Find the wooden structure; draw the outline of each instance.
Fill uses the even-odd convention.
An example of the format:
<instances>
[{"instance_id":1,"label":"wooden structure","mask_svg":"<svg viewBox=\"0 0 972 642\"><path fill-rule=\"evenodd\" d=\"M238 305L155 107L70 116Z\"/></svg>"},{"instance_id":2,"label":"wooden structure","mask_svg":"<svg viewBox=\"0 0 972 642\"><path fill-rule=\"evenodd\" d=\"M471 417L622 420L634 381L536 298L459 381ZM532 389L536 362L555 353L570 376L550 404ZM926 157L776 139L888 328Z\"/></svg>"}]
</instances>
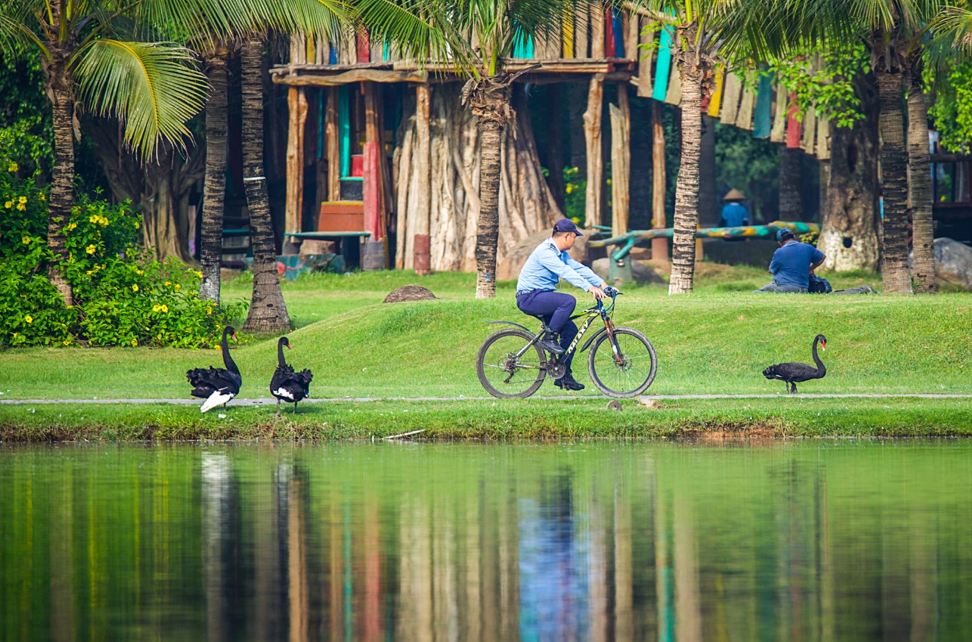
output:
<instances>
[{"instance_id":1,"label":"wooden structure","mask_svg":"<svg viewBox=\"0 0 972 642\"><path fill-rule=\"evenodd\" d=\"M311 231L321 205L348 200L362 201L363 230L375 240L388 239L389 265L414 269L415 237L430 236L430 265L433 270L473 270L478 198L478 137L474 116L459 106L460 79L447 64L422 64L400 58L394 47L370 41L365 34L344 34L334 42L294 40L290 63L270 69L273 82L288 87L289 124L285 232L290 236ZM678 70L672 59L671 35L667 29L651 30L648 17L604 7L563 22L560 39L520 42L514 57L503 61L503 68L510 71L540 66L517 79L521 84L584 83L588 86L587 107L583 117L587 162L587 223L609 223L615 236L627 232L631 115L629 91L638 97L678 105L682 96ZM829 159L828 122L809 113L800 122L793 115L791 94L767 78L747 84L736 74L718 71L716 92L704 107L708 114L728 124L753 131L754 136L800 148L824 160ZM529 120L518 113L516 134L504 139L498 264L518 242L562 216L542 174ZM656 104L653 129L654 169L653 227L664 228L664 140L659 111ZM611 184L612 217L605 220L603 127L605 83L617 85L617 104L610 105L611 159L616 178ZM352 190L352 180L363 182L360 192ZM306 187L308 175L316 186L312 193ZM523 107L514 91L514 107ZM657 243L652 246L657 253L666 249Z\"/></svg>"}]
</instances>

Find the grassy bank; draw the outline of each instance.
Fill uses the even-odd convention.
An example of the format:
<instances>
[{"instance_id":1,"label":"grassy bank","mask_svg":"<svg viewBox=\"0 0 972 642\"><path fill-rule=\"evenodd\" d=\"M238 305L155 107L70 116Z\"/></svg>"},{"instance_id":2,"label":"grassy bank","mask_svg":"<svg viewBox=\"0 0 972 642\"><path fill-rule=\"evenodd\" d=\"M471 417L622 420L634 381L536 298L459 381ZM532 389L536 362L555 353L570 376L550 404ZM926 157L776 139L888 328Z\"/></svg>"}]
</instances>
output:
<instances>
[{"instance_id":1,"label":"grassy bank","mask_svg":"<svg viewBox=\"0 0 972 642\"><path fill-rule=\"evenodd\" d=\"M783 383L764 380L760 370L773 363L794 360L810 362L810 341L818 332L828 336L827 378L801 385L801 391L819 393L969 393L972 364L967 343L972 333L972 296L951 293L930 297L752 295L745 290L763 273L752 268L703 267L699 292L689 297L668 297L661 287L629 289L618 305L615 322L642 330L653 342L659 357L658 376L647 394L716 394L783 393ZM824 413L838 402L825 400L782 400L781 404L748 401L686 402L654 413L646 424L637 412L608 414L590 386L585 354L579 355L574 374L589 388L576 396L588 402L475 402L417 405L428 427L414 417L391 422L387 403L367 405L339 421L335 404L315 404L296 419L274 420L266 408L230 408L227 420L217 421L215 412L200 418L197 409L167 406L103 407L37 406L29 418L24 407L0 407L0 422L8 439L48 434L96 434L101 425L107 435L138 436L143 429L158 437L255 436L278 426L296 426L308 436L366 436L425 428L437 436L537 436L581 433L657 435L725 423L734 426L765 424L802 434L831 433L864 425L864 432L881 434L879 423L903 434L916 430L965 432L962 401L863 400L848 404L838 417ZM512 283L500 284L496 300L473 300L473 275L444 274L422 279L404 273L376 273L347 276L323 275L284 284L284 295L299 328L289 334L294 349L286 354L295 367L313 369L312 395L319 398L484 396L473 367L478 346L496 328L485 323L499 318L535 325L515 309ZM167 349L32 349L0 352L0 399L71 399L188 398L187 368L221 364L218 351L187 351ZM244 379L240 398L265 398L276 359L274 338L233 348ZM440 296L438 301L388 305L380 303L389 290L412 281L424 284ZM835 278L837 288L879 280L867 274ZM224 297L244 297L249 285L241 280L225 286ZM559 393L548 381L539 394ZM763 414L746 415L750 407Z\"/></svg>"},{"instance_id":2,"label":"grassy bank","mask_svg":"<svg viewBox=\"0 0 972 642\"><path fill-rule=\"evenodd\" d=\"M783 399L777 400L738 400L729 404L721 400L682 400L662 403L651 409L633 400L622 401L622 412L607 409L604 399L500 401L400 402L329 402L303 405L299 413L276 416L273 406L237 407L226 412L201 415L196 407L159 404L142 406L94 405L67 407L63 405L0 406L0 441L26 441L124 439L146 440L247 439L375 439L418 430L425 431L413 439L470 439L497 440L625 437L630 438L689 438L727 440L759 438L859 436L899 437L972 435L972 416L968 411L968 400Z\"/></svg>"}]
</instances>

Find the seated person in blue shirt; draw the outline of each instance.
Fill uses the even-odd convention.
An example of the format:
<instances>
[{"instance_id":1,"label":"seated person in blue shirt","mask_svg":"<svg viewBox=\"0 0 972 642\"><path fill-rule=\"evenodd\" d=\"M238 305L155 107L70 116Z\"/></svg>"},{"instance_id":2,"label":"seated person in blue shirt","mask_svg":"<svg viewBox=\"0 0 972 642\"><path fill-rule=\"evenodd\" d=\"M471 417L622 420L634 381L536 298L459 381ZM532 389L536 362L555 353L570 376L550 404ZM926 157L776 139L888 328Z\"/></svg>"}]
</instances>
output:
<instances>
[{"instance_id":1,"label":"seated person in blue shirt","mask_svg":"<svg viewBox=\"0 0 972 642\"><path fill-rule=\"evenodd\" d=\"M745 200L744 196L738 189L731 189L723 199L726 203L722 209L720 217L719 227L735 227L746 226L750 224L749 214L746 208L741 202Z\"/></svg>"},{"instance_id":2,"label":"seated person in blue shirt","mask_svg":"<svg viewBox=\"0 0 972 642\"><path fill-rule=\"evenodd\" d=\"M773 282L754 292L799 293L808 293L810 274L825 260L825 254L818 250L814 246L796 241L792 231L784 228L777 231L777 239L780 246L774 253L769 270L773 275Z\"/></svg>"},{"instance_id":3,"label":"seated person in blue shirt","mask_svg":"<svg viewBox=\"0 0 972 642\"><path fill-rule=\"evenodd\" d=\"M577 333L577 327L569 318L575 309L576 299L571 295L554 291L560 279L592 294L595 300L607 297L602 288L606 286L606 282L588 268L570 257L567 251L573 246L576 237L582 235L571 220L563 218L554 225L552 236L541 243L528 258L521 271L517 282L516 297L518 308L526 314L540 317L552 332L545 335L539 343L543 349L558 355L564 354ZM561 379L554 381L556 386L569 390L581 390L585 387L573 379L568 358L566 374Z\"/></svg>"}]
</instances>

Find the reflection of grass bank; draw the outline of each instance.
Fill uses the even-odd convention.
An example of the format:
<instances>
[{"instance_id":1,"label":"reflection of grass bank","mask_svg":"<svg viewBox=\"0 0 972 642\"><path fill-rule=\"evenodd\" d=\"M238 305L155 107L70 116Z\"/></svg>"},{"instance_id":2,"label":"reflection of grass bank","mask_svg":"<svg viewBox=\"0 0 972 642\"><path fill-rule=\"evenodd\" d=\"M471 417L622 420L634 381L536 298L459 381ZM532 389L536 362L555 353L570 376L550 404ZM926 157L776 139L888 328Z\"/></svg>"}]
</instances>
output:
<instances>
[{"instance_id":1,"label":"reflection of grass bank","mask_svg":"<svg viewBox=\"0 0 972 642\"><path fill-rule=\"evenodd\" d=\"M623 412L605 409L606 400L553 401L549 400L507 401L395 402L363 403L344 402L305 404L296 415L288 413L278 419L272 406L230 408L221 419L216 411L201 416L196 407L157 404L144 406L102 405L71 406L51 404L28 406L0 406L0 441L108 440L305 439L371 439L417 430L425 430L417 439L476 439L489 440L609 438L673 438L727 441L792 437L880 436L885 437L972 436L972 419L966 399L818 399L781 398L768 400L684 400L663 402L660 409L645 408L635 401L623 401Z\"/></svg>"}]
</instances>

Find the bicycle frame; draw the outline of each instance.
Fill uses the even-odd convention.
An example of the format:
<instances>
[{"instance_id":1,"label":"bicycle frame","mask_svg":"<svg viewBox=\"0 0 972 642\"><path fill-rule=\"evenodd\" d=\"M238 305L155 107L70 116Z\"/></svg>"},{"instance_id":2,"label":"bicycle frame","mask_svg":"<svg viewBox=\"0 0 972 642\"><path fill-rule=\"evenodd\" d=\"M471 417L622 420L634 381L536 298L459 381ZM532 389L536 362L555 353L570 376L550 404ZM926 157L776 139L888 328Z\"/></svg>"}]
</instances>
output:
<instances>
[{"instance_id":1,"label":"bicycle frame","mask_svg":"<svg viewBox=\"0 0 972 642\"><path fill-rule=\"evenodd\" d=\"M578 344L588 330L595 319L599 317L603 320L605 327L600 329L591 336L579 351L584 352L599 335L606 331L610 336L615 360L620 364L621 360L618 347L614 338L614 325L610 315L615 305L616 298L612 297L611 305L605 308L599 299L596 305L586 309L581 313L571 316L570 320L578 319L586 315L587 319L579 329L577 334L560 359L564 359L573 354ZM518 359L540 340L547 331L545 323L542 329L536 333L532 340L516 353L515 358ZM491 321L490 324L501 324L514 326L530 333L528 328L518 323L507 321Z\"/></svg>"}]
</instances>

